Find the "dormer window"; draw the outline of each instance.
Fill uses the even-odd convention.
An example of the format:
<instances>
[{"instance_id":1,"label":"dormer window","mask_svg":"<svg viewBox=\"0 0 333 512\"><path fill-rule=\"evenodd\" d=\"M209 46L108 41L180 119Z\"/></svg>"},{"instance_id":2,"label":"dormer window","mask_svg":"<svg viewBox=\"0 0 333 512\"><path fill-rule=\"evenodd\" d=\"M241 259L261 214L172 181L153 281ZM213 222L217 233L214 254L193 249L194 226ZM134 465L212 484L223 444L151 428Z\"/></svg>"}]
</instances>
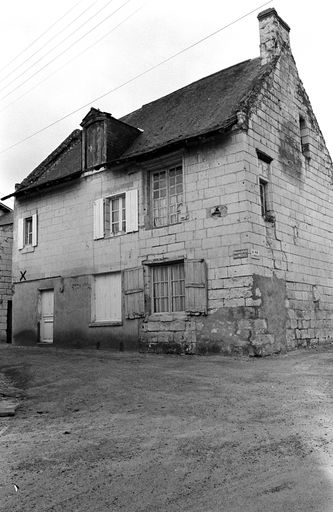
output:
<instances>
[{"instance_id":1,"label":"dormer window","mask_svg":"<svg viewBox=\"0 0 333 512\"><path fill-rule=\"evenodd\" d=\"M82 137L82 166L84 170L92 171L100 169L121 156L132 143L143 131L116 119L111 114L92 108L81 122L83 128Z\"/></svg>"},{"instance_id":2,"label":"dormer window","mask_svg":"<svg viewBox=\"0 0 333 512\"><path fill-rule=\"evenodd\" d=\"M86 164L87 168L92 168L102 164L106 160L105 155L105 145L104 126L104 122L96 122L87 127L86 134Z\"/></svg>"}]
</instances>

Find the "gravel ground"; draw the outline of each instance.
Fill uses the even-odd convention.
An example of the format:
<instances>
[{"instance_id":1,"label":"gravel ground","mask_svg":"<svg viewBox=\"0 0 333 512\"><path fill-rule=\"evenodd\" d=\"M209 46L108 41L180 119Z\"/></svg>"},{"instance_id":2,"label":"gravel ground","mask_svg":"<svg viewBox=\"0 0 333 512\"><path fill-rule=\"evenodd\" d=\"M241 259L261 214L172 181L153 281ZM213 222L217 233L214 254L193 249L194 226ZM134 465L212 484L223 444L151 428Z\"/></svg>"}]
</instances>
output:
<instances>
[{"instance_id":1,"label":"gravel ground","mask_svg":"<svg viewBox=\"0 0 333 512\"><path fill-rule=\"evenodd\" d=\"M0 345L0 393L10 392L19 397L21 403L15 417L0 419L0 510L13 512L76 511L176 512L262 512L333 512L333 405L333 346L316 351L299 351L283 356L262 359L186 356L159 356L97 351L22 348Z\"/></svg>"}]
</instances>

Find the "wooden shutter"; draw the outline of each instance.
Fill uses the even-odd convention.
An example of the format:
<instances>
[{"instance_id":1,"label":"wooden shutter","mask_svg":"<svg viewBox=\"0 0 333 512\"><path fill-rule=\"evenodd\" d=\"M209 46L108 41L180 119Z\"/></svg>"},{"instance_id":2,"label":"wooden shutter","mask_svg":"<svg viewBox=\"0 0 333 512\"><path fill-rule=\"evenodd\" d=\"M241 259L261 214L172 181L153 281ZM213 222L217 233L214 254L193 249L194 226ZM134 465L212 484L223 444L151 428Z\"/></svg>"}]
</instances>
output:
<instances>
[{"instance_id":1,"label":"wooden shutter","mask_svg":"<svg viewBox=\"0 0 333 512\"><path fill-rule=\"evenodd\" d=\"M18 249L22 249L24 246L24 220L23 218L19 218L18 221L18 229L17 235L18 245Z\"/></svg>"},{"instance_id":2,"label":"wooden shutter","mask_svg":"<svg viewBox=\"0 0 333 512\"><path fill-rule=\"evenodd\" d=\"M109 274L104 274L95 276L95 322L120 322L122 318L121 283L121 273L111 273Z\"/></svg>"},{"instance_id":3,"label":"wooden shutter","mask_svg":"<svg viewBox=\"0 0 333 512\"><path fill-rule=\"evenodd\" d=\"M95 240L100 239L104 237L104 204L103 197L99 199L95 200L93 204L93 235Z\"/></svg>"},{"instance_id":4,"label":"wooden shutter","mask_svg":"<svg viewBox=\"0 0 333 512\"><path fill-rule=\"evenodd\" d=\"M207 277L206 262L203 260L184 260L185 270L185 307L188 314L198 315L201 314L207 314Z\"/></svg>"},{"instance_id":5,"label":"wooden shutter","mask_svg":"<svg viewBox=\"0 0 333 512\"><path fill-rule=\"evenodd\" d=\"M131 232L138 231L138 190L131 190L126 192L126 231L127 233Z\"/></svg>"},{"instance_id":6,"label":"wooden shutter","mask_svg":"<svg viewBox=\"0 0 333 512\"><path fill-rule=\"evenodd\" d=\"M37 246L37 214L33 214L32 217L32 246Z\"/></svg>"},{"instance_id":7,"label":"wooden shutter","mask_svg":"<svg viewBox=\"0 0 333 512\"><path fill-rule=\"evenodd\" d=\"M144 281L143 268L139 266L138 268L128 269L124 271L124 283L125 305L125 314L126 318L131 319L143 317L145 313L144 298Z\"/></svg>"}]
</instances>

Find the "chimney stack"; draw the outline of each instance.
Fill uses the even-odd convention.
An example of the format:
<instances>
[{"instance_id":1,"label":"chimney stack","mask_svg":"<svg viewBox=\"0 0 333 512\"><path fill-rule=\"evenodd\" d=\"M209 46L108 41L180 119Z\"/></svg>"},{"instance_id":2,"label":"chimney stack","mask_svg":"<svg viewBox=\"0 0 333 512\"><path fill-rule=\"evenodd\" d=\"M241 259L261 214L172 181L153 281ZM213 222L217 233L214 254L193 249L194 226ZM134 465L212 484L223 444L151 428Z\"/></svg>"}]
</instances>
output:
<instances>
[{"instance_id":1,"label":"chimney stack","mask_svg":"<svg viewBox=\"0 0 333 512\"><path fill-rule=\"evenodd\" d=\"M274 8L269 8L258 14L260 39L260 51L261 63L263 65L269 62L276 56L280 55L282 49L286 48L290 50L290 45L289 34L290 28L278 14Z\"/></svg>"}]
</instances>

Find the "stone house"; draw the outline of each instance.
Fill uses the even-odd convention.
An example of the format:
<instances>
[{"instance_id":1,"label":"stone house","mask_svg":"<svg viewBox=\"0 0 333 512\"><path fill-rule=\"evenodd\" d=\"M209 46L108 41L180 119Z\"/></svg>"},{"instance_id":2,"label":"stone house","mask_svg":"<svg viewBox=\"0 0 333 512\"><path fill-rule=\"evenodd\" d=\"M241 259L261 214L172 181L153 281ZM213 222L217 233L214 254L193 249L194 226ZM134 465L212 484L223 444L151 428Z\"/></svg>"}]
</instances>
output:
<instances>
[{"instance_id":1,"label":"stone house","mask_svg":"<svg viewBox=\"0 0 333 512\"><path fill-rule=\"evenodd\" d=\"M120 119L94 108L83 119L80 130L76 130L15 189L15 239L13 253L14 304L13 309L13 339L16 344L53 343L60 346L84 346L184 353L247 353L251 355L264 355L331 340L333 314L332 245L333 240L332 181L332 162L291 53L288 26L272 8L259 13L260 56L225 69L150 103Z\"/></svg>"},{"instance_id":2,"label":"stone house","mask_svg":"<svg viewBox=\"0 0 333 512\"><path fill-rule=\"evenodd\" d=\"M13 214L12 209L0 202L0 342L11 342L11 329L12 307L12 255L13 233Z\"/></svg>"}]
</instances>

